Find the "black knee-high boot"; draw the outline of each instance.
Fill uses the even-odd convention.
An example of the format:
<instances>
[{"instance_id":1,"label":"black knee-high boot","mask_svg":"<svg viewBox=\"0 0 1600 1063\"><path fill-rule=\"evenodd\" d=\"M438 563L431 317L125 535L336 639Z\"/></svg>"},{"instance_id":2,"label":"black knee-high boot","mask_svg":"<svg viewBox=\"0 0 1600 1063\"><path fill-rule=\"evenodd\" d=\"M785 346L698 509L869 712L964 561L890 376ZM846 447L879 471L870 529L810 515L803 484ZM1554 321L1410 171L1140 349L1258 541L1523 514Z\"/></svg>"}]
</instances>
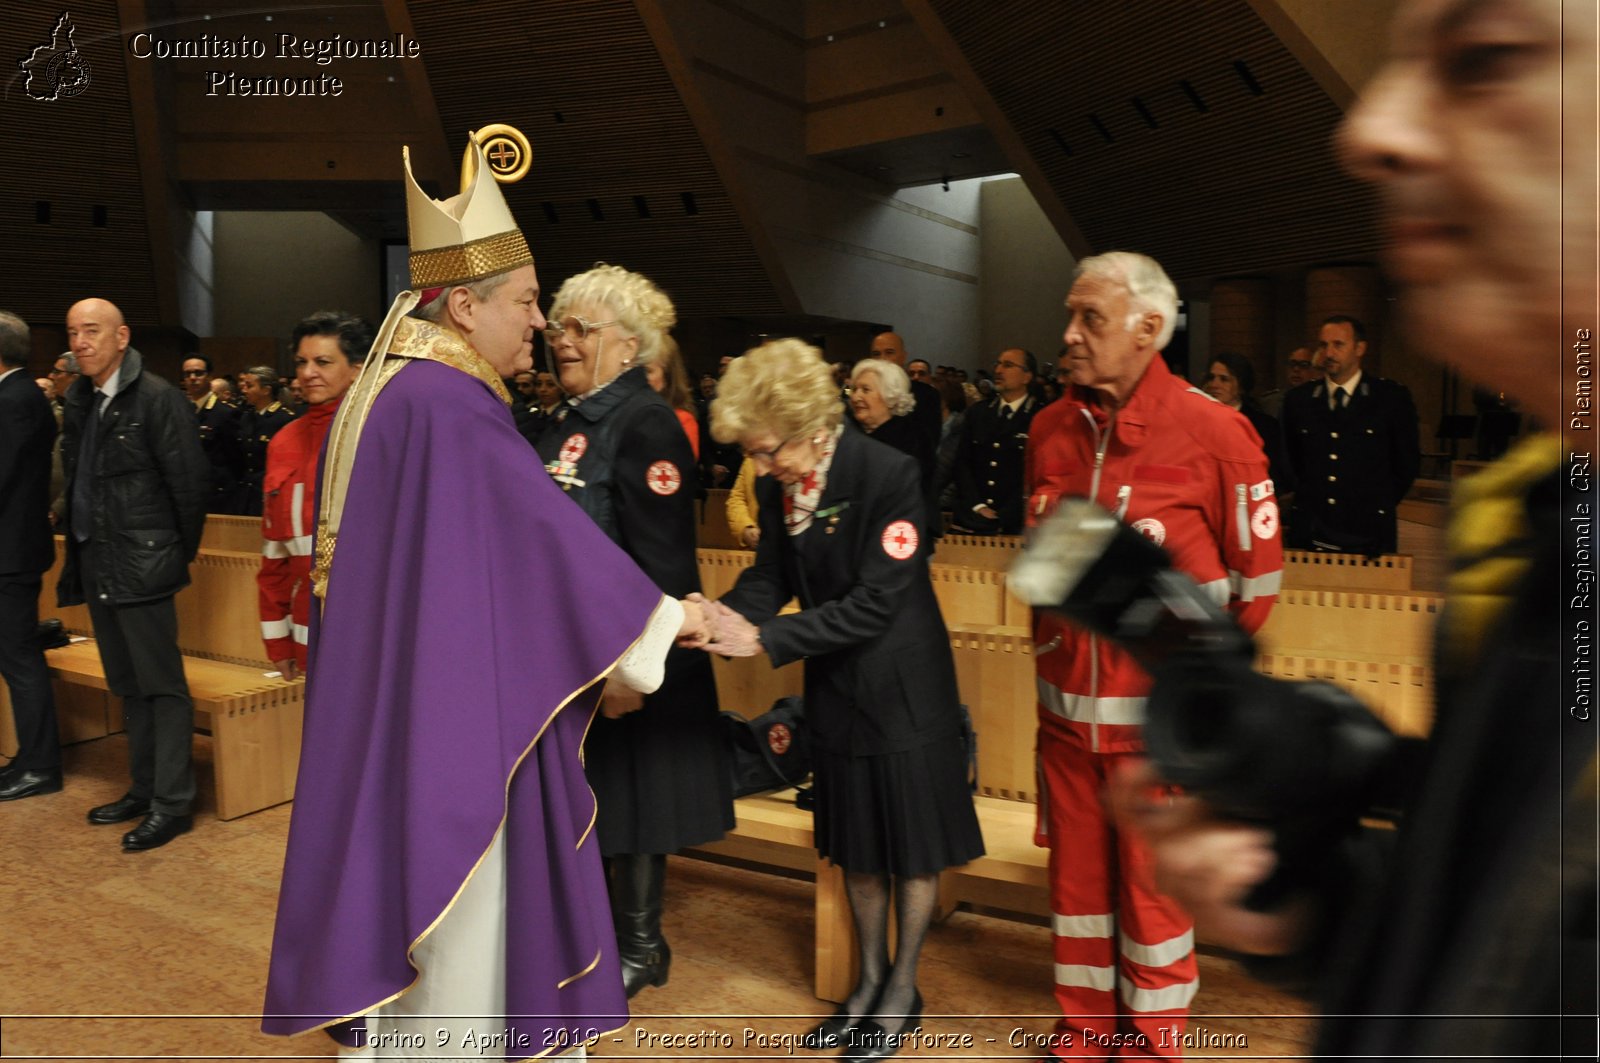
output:
<instances>
[{"instance_id":1,"label":"black knee-high boot","mask_svg":"<svg viewBox=\"0 0 1600 1063\"><path fill-rule=\"evenodd\" d=\"M627 854L610 857L611 870L610 881L614 922L626 994L631 998L647 985L662 986L666 984L672 953L660 930L666 857L660 854Z\"/></svg>"}]
</instances>

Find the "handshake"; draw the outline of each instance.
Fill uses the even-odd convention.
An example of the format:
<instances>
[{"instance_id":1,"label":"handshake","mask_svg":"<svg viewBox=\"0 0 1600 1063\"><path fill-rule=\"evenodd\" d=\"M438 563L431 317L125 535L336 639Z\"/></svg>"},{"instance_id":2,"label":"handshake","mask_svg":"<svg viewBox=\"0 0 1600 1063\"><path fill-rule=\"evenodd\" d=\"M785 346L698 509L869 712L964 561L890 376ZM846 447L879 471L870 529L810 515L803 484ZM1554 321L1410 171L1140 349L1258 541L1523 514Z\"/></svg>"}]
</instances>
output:
<instances>
[{"instance_id":1,"label":"handshake","mask_svg":"<svg viewBox=\"0 0 1600 1063\"><path fill-rule=\"evenodd\" d=\"M677 637L677 645L688 648L699 648L728 657L753 657L762 651L758 628L739 613L717 601L709 601L696 591L680 602L684 606L685 618Z\"/></svg>"}]
</instances>

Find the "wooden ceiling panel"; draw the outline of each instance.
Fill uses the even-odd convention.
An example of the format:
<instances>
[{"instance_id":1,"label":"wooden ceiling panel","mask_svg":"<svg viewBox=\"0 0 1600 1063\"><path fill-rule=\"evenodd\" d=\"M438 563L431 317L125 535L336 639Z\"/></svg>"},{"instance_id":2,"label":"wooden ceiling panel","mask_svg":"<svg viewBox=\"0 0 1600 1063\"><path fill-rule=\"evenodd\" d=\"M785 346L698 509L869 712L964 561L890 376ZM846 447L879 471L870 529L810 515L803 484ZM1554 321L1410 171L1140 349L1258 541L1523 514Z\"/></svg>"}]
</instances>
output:
<instances>
[{"instance_id":1,"label":"wooden ceiling panel","mask_svg":"<svg viewBox=\"0 0 1600 1063\"><path fill-rule=\"evenodd\" d=\"M61 322L70 303L92 294L117 302L130 322L155 324L159 319L145 206L118 22L113 4L87 5L73 8L74 42L89 68L89 83L79 94L50 100L33 99L17 66L37 45L48 45L63 8L57 3L23 0L7 5L8 68L0 101L0 226L7 246L0 272L0 306L36 324Z\"/></svg>"},{"instance_id":2,"label":"wooden ceiling panel","mask_svg":"<svg viewBox=\"0 0 1600 1063\"><path fill-rule=\"evenodd\" d=\"M507 199L529 239L547 288L603 259L649 275L673 297L681 316L782 313L785 309L634 4L628 0L530 4L513 0L431 0L409 4L453 158L458 159L467 131L497 121L521 128L533 142L533 170L521 183L505 187ZM454 173L430 175L443 186L455 182Z\"/></svg>"},{"instance_id":3,"label":"wooden ceiling panel","mask_svg":"<svg viewBox=\"0 0 1600 1063\"><path fill-rule=\"evenodd\" d=\"M1095 250L1132 249L1151 253L1179 281L1376 254L1372 194L1339 171L1330 142L1342 111L1243 0L1129 0L1115 5L1079 0L927 0L1060 202Z\"/></svg>"}]
</instances>

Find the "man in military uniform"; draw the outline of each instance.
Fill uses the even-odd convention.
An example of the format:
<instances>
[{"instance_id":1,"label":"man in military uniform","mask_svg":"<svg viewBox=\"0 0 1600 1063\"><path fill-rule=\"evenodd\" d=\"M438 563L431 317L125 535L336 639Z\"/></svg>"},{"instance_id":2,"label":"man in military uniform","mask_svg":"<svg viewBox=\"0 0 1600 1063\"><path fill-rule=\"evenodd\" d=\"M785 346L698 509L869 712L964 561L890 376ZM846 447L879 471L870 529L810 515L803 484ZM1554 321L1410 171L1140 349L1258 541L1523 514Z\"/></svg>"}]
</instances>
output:
<instances>
[{"instance_id":1,"label":"man in military uniform","mask_svg":"<svg viewBox=\"0 0 1600 1063\"><path fill-rule=\"evenodd\" d=\"M276 388L276 375L269 366L256 366L239 373L240 390L246 403L239 419L239 443L241 463L240 488L237 513L258 517L262 511L262 485L268 444L272 437L296 415L279 400Z\"/></svg>"},{"instance_id":2,"label":"man in military uniform","mask_svg":"<svg viewBox=\"0 0 1600 1063\"><path fill-rule=\"evenodd\" d=\"M240 411L217 396L211 388L212 364L207 356L196 353L188 355L182 364L182 387L194 407L200 441L210 469L206 506L206 512L226 514L235 513L241 463L238 436Z\"/></svg>"},{"instance_id":3,"label":"man in military uniform","mask_svg":"<svg viewBox=\"0 0 1600 1063\"><path fill-rule=\"evenodd\" d=\"M1296 548L1377 555L1397 551L1397 509L1419 472L1420 456L1417 415L1410 393L1403 385L1361 371L1367 347L1364 325L1355 318L1335 314L1320 326L1318 348L1327 379L1286 394L1282 422L1297 485L1289 545Z\"/></svg>"},{"instance_id":4,"label":"man in military uniform","mask_svg":"<svg viewBox=\"0 0 1600 1063\"><path fill-rule=\"evenodd\" d=\"M951 529L976 534L1019 534L1023 524L1024 459L1030 425L1040 403L1029 391L1037 373L1037 357L1022 348L1002 350L995 364L997 395L987 403L971 409L964 418L954 468L957 493Z\"/></svg>"}]
</instances>

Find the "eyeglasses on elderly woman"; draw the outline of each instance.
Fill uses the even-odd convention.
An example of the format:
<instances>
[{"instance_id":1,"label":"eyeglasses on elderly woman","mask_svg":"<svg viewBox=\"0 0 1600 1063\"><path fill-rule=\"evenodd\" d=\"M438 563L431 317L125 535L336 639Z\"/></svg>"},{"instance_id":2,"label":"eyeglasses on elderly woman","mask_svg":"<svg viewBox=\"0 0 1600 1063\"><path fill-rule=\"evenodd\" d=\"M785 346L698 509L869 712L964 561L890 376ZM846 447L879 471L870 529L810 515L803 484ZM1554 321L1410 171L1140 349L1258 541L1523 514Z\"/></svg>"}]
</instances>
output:
<instances>
[{"instance_id":1,"label":"eyeglasses on elderly woman","mask_svg":"<svg viewBox=\"0 0 1600 1063\"><path fill-rule=\"evenodd\" d=\"M582 342L594 331L620 323L617 319L592 323L579 315L569 315L558 320L549 321L543 331L552 343L570 334L576 342Z\"/></svg>"}]
</instances>

